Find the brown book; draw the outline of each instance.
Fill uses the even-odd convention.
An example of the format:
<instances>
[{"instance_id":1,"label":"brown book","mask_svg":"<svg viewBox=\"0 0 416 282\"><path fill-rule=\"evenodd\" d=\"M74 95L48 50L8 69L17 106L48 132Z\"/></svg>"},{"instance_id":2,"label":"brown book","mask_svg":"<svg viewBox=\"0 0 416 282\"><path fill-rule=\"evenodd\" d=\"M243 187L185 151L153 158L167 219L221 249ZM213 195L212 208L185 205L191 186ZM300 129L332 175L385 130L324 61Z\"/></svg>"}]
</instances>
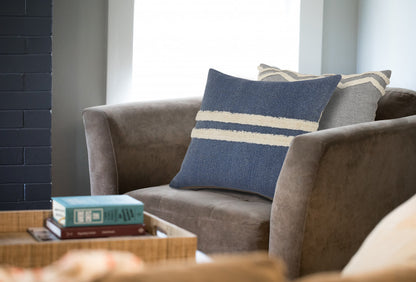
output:
<instances>
[{"instance_id":1,"label":"brown book","mask_svg":"<svg viewBox=\"0 0 416 282\"><path fill-rule=\"evenodd\" d=\"M54 235L60 239L70 239L93 238L104 237L127 236L143 235L146 233L144 224L113 225L88 226L82 227L64 227L57 222L52 218L47 218L45 222L45 227L51 231Z\"/></svg>"}]
</instances>

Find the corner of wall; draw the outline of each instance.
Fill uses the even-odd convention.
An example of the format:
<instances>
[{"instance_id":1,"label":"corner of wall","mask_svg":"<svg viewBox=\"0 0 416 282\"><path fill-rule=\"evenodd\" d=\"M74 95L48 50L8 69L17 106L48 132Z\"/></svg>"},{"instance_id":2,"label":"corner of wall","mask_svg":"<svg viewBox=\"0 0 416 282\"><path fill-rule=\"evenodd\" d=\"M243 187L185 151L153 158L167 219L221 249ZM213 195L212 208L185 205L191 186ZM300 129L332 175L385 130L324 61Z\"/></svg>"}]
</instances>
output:
<instances>
[{"instance_id":1,"label":"corner of wall","mask_svg":"<svg viewBox=\"0 0 416 282\"><path fill-rule=\"evenodd\" d=\"M359 0L301 0L300 35L299 68L300 72L313 74L330 73L356 73L357 54L358 12Z\"/></svg>"},{"instance_id":2,"label":"corner of wall","mask_svg":"<svg viewBox=\"0 0 416 282\"><path fill-rule=\"evenodd\" d=\"M314 74L321 74L322 68L322 46L323 24L324 0L301 0L300 17L299 63L299 71L303 73Z\"/></svg>"},{"instance_id":3,"label":"corner of wall","mask_svg":"<svg viewBox=\"0 0 416 282\"><path fill-rule=\"evenodd\" d=\"M325 0L324 3L323 26L322 49L322 73L336 73L349 74L356 73L357 65L357 48L358 26L358 12L359 0Z\"/></svg>"},{"instance_id":4,"label":"corner of wall","mask_svg":"<svg viewBox=\"0 0 416 282\"><path fill-rule=\"evenodd\" d=\"M117 0L108 0L107 53L107 69L106 92L106 104L112 104L129 101L131 91L133 64L133 37L134 15L134 0L125 0L121 1Z\"/></svg>"}]
</instances>

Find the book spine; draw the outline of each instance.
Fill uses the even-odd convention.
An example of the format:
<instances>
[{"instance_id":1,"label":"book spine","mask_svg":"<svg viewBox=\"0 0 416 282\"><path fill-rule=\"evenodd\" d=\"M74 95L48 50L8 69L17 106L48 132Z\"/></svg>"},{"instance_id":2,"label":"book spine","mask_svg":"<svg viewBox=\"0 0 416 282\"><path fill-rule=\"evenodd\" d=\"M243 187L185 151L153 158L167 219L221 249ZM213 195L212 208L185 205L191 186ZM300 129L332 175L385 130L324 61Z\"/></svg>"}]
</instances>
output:
<instances>
[{"instance_id":1,"label":"book spine","mask_svg":"<svg viewBox=\"0 0 416 282\"><path fill-rule=\"evenodd\" d=\"M66 208L60 203L54 200L52 202L52 211L53 217L59 222L63 222L61 223L65 224L66 212Z\"/></svg>"},{"instance_id":2,"label":"book spine","mask_svg":"<svg viewBox=\"0 0 416 282\"><path fill-rule=\"evenodd\" d=\"M87 207L83 208L78 208L66 207L64 213L64 217L56 217L54 212L54 218L61 224L66 227L88 226L111 225L138 224L143 224L143 206L137 205L127 205L125 206L95 207L91 208Z\"/></svg>"},{"instance_id":3,"label":"book spine","mask_svg":"<svg viewBox=\"0 0 416 282\"><path fill-rule=\"evenodd\" d=\"M128 236L145 235L145 225L143 224L124 225L110 226L84 227L67 227L63 228L59 227L51 221L47 219L45 226L56 236L61 239L71 239L94 238L107 237L124 236Z\"/></svg>"}]
</instances>

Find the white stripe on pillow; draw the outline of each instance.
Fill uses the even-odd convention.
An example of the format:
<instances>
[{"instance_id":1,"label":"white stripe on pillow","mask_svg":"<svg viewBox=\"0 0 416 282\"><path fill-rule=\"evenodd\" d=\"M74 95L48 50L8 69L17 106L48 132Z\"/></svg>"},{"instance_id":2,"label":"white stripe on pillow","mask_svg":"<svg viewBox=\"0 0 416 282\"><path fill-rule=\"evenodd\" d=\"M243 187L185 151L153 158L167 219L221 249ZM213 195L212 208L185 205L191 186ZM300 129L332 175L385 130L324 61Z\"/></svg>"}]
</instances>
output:
<instances>
[{"instance_id":1,"label":"white stripe on pillow","mask_svg":"<svg viewBox=\"0 0 416 282\"><path fill-rule=\"evenodd\" d=\"M371 77L366 77L368 78L363 78L350 81L343 83L341 82L336 86L341 89L345 89L345 88L362 84L369 82L370 83L376 88L377 88L383 96L385 93L385 88L375 79Z\"/></svg>"},{"instance_id":2,"label":"white stripe on pillow","mask_svg":"<svg viewBox=\"0 0 416 282\"><path fill-rule=\"evenodd\" d=\"M198 129L194 128L191 133L191 137L194 138L213 140L225 141L232 142L242 142L246 143L266 145L273 146L280 146L289 147L290 143L294 137L293 136L289 136L259 133L242 131L227 130L217 129Z\"/></svg>"},{"instance_id":3,"label":"white stripe on pillow","mask_svg":"<svg viewBox=\"0 0 416 282\"><path fill-rule=\"evenodd\" d=\"M344 89L349 87L358 85L370 82L383 96L385 92L385 87L382 86L379 81L372 77L367 77L359 78L360 76L369 75L375 75L381 78L387 85L390 83L390 79L382 72L378 71L372 71L359 74L343 75L341 80L337 86L337 88ZM316 79L325 77L331 74L327 74L318 76L307 75L285 70L278 70L275 68L259 68L260 72L258 76L258 80L263 80L268 77L278 75L290 82L294 81L298 81L300 79ZM349 79L352 78L357 78L346 82L342 82L342 80Z\"/></svg>"},{"instance_id":4,"label":"white stripe on pillow","mask_svg":"<svg viewBox=\"0 0 416 282\"><path fill-rule=\"evenodd\" d=\"M257 126L262 126L276 128L297 130L301 130L307 132L312 132L317 130L319 123L305 120L260 115L239 113L235 113L224 111L204 111L200 110L197 115L196 118L197 121L210 121L241 124Z\"/></svg>"}]
</instances>

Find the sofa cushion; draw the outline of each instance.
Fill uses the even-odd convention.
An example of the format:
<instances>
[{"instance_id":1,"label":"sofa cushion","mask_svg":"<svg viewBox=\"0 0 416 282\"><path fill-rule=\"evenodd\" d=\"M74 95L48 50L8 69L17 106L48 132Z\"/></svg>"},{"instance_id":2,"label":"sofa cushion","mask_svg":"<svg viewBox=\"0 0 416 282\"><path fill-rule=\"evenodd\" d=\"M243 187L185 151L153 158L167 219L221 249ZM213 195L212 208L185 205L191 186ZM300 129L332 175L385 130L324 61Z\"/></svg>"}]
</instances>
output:
<instances>
[{"instance_id":1,"label":"sofa cushion","mask_svg":"<svg viewBox=\"0 0 416 282\"><path fill-rule=\"evenodd\" d=\"M378 100L384 95L386 86L389 84L389 79L392 71L386 70L378 72L368 72L359 74L347 75L342 75L342 79L322 114L322 117L319 123L319 130L365 122L374 121L376 114ZM308 79L327 76L327 75L320 76L299 74L299 73L287 70L283 70L263 64L258 67L259 71L258 79L264 81L295 81Z\"/></svg>"},{"instance_id":2,"label":"sofa cushion","mask_svg":"<svg viewBox=\"0 0 416 282\"><path fill-rule=\"evenodd\" d=\"M241 251L262 250L268 249L271 201L255 195L241 193L229 191L205 190L198 191L173 189L167 185L140 189L127 193L133 197L139 199L144 203L145 210L153 214L196 234L198 238L198 249L206 253Z\"/></svg>"},{"instance_id":3,"label":"sofa cushion","mask_svg":"<svg viewBox=\"0 0 416 282\"><path fill-rule=\"evenodd\" d=\"M416 194L389 214L377 225L366 239L358 251L343 270L343 275L347 276L360 274L373 271L378 271L392 267L401 266L416 265Z\"/></svg>"},{"instance_id":4,"label":"sofa cushion","mask_svg":"<svg viewBox=\"0 0 416 282\"><path fill-rule=\"evenodd\" d=\"M398 88L387 88L386 93L378 102L378 106L376 114L376 120L380 120L389 119L399 118L416 114L416 92L408 89Z\"/></svg>"},{"instance_id":5,"label":"sofa cushion","mask_svg":"<svg viewBox=\"0 0 416 282\"><path fill-rule=\"evenodd\" d=\"M341 76L333 76L324 78L294 82L274 82L252 81L226 75L211 69L209 73L205 93L202 101L201 108L196 117L197 123L191 134L192 139L179 172L170 183L171 187L183 189L208 188L231 189L256 193L273 199L276 182L289 145L294 136L316 130L321 113L328 102Z\"/></svg>"}]
</instances>

